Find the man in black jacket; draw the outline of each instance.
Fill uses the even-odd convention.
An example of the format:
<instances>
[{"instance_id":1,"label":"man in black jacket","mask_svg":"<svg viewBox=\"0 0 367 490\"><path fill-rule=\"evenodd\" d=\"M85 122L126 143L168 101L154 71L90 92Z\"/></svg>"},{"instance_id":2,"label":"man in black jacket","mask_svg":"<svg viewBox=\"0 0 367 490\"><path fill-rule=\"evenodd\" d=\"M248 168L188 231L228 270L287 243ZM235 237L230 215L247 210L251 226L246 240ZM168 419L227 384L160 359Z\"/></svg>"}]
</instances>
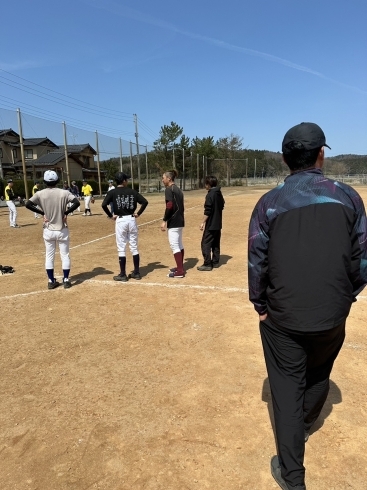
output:
<instances>
[{"instance_id":1,"label":"man in black jacket","mask_svg":"<svg viewBox=\"0 0 367 490\"><path fill-rule=\"evenodd\" d=\"M321 170L324 159L325 136L320 127L313 123L302 123L287 131L282 143L283 159L290 169L290 174L283 183L263 196L256 205L250 221L248 253L249 291L250 299L259 315L261 337L272 396L278 456L273 457L271 463L272 475L283 490L297 489L305 490L305 469L303 465L305 446L311 428L319 415L328 395L330 373L345 338L345 323L352 304L367 283L367 234L366 215L362 199L354 189L342 183L325 178Z\"/></svg>"},{"instance_id":2,"label":"man in black jacket","mask_svg":"<svg viewBox=\"0 0 367 490\"><path fill-rule=\"evenodd\" d=\"M207 176L205 180L205 187L208 191L204 205L204 215L203 220L200 226L200 230L204 230L201 243L201 248L204 260L204 264L196 268L201 271L211 271L213 267L218 269L219 265L220 253L220 246L222 223L222 212L224 208L225 201L215 176Z\"/></svg>"}]
</instances>

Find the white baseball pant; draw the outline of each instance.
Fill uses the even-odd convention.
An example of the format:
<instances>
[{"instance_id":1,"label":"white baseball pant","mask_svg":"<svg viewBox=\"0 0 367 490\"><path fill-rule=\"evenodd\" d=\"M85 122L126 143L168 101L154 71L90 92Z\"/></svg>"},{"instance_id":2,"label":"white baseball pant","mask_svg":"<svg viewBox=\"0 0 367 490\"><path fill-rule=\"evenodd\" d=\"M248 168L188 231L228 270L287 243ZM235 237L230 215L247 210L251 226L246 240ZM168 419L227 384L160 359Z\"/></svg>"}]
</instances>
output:
<instances>
[{"instance_id":1,"label":"white baseball pant","mask_svg":"<svg viewBox=\"0 0 367 490\"><path fill-rule=\"evenodd\" d=\"M69 232L68 228L64 228L58 231L49 230L48 228L44 228L43 235L46 251L45 265L45 269L54 269L54 261L56 249L56 244L58 244L62 263L62 270L70 270L71 263L69 253Z\"/></svg>"},{"instance_id":2,"label":"white baseball pant","mask_svg":"<svg viewBox=\"0 0 367 490\"><path fill-rule=\"evenodd\" d=\"M173 254L180 252L184 248L182 240L183 229L184 228L181 227L177 228L168 228L168 238L171 250L172 250Z\"/></svg>"},{"instance_id":3,"label":"white baseball pant","mask_svg":"<svg viewBox=\"0 0 367 490\"><path fill-rule=\"evenodd\" d=\"M84 198L85 208L84 208L85 210L90 209L90 203L92 196L85 196Z\"/></svg>"},{"instance_id":4,"label":"white baseball pant","mask_svg":"<svg viewBox=\"0 0 367 490\"><path fill-rule=\"evenodd\" d=\"M138 255L138 229L135 217L131 216L123 216L117 218L115 226L117 248L119 257L126 257L126 246L128 242L129 244L130 251L132 255Z\"/></svg>"},{"instance_id":5,"label":"white baseball pant","mask_svg":"<svg viewBox=\"0 0 367 490\"><path fill-rule=\"evenodd\" d=\"M17 211L16 208L15 204L13 201L9 200L10 201L6 201L6 203L9 209L9 216L10 226L15 226L16 224Z\"/></svg>"}]
</instances>

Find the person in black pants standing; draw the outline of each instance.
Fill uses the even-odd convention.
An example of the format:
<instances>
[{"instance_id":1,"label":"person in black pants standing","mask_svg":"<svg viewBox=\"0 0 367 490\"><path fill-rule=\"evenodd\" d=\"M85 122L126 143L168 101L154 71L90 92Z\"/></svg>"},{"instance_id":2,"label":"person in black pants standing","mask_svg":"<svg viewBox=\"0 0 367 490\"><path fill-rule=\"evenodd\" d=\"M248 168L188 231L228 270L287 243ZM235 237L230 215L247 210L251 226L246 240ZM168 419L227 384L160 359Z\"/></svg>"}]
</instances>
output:
<instances>
[{"instance_id":1,"label":"person in black pants standing","mask_svg":"<svg viewBox=\"0 0 367 490\"><path fill-rule=\"evenodd\" d=\"M362 199L354 189L343 183L326 178L322 172L326 142L322 129L314 123L302 123L293 127L285 134L282 145L283 159L291 171L285 182L264 195L256 205L250 221L248 251L249 295L260 320L260 331L272 397L277 447L277 455L271 459L271 474L283 490L306 490L304 461L305 443L309 436L310 430L319 415L328 395L330 373L345 339L345 324L352 304L367 283L367 232L366 215Z\"/></svg>"},{"instance_id":2,"label":"person in black pants standing","mask_svg":"<svg viewBox=\"0 0 367 490\"><path fill-rule=\"evenodd\" d=\"M222 214L224 207L225 201L221 192L221 189L218 185L217 178L214 176L207 176L205 179L205 187L208 191L204 205L204 215L202 223L200 225L200 230L204 230L201 243L201 248L204 260L204 264L196 268L201 271L210 271L214 268L219 268L220 250L220 246L222 223Z\"/></svg>"}]
</instances>

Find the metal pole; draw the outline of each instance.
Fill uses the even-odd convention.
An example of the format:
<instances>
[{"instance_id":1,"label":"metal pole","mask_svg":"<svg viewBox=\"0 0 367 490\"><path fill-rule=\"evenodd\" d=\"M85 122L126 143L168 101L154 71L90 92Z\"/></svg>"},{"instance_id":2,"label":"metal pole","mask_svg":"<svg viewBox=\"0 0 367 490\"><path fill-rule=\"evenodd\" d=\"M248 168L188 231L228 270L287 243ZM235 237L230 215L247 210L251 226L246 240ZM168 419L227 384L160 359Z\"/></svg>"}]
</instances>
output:
<instances>
[{"instance_id":1,"label":"metal pole","mask_svg":"<svg viewBox=\"0 0 367 490\"><path fill-rule=\"evenodd\" d=\"M120 172L122 172L122 167L123 163L122 158L123 153L122 150L122 141L120 136L119 140L120 152Z\"/></svg>"},{"instance_id":2,"label":"metal pole","mask_svg":"<svg viewBox=\"0 0 367 490\"><path fill-rule=\"evenodd\" d=\"M203 171L203 189L204 187L205 171L205 157L204 154L202 159Z\"/></svg>"},{"instance_id":3,"label":"metal pole","mask_svg":"<svg viewBox=\"0 0 367 490\"><path fill-rule=\"evenodd\" d=\"M197 188L199 189L200 182L199 169L199 154L197 154Z\"/></svg>"},{"instance_id":4,"label":"metal pole","mask_svg":"<svg viewBox=\"0 0 367 490\"><path fill-rule=\"evenodd\" d=\"M137 154L138 177L139 194L141 192L141 188L140 169L140 165L139 150L138 133L137 116L138 115L134 114L135 126L136 148Z\"/></svg>"},{"instance_id":5,"label":"metal pole","mask_svg":"<svg viewBox=\"0 0 367 490\"><path fill-rule=\"evenodd\" d=\"M64 144L64 148L65 160L66 168L67 180L69 188L70 188L70 181L69 164L68 155L67 142L66 125L64 121L63 124Z\"/></svg>"},{"instance_id":6,"label":"metal pole","mask_svg":"<svg viewBox=\"0 0 367 490\"><path fill-rule=\"evenodd\" d=\"M23 141L22 126L20 109L18 107L17 111L18 115L18 119L19 133L20 138L21 156L22 160L23 176L25 192L25 197L28 201L29 197L29 194L27 184L26 166L25 164L24 145Z\"/></svg>"},{"instance_id":7,"label":"metal pole","mask_svg":"<svg viewBox=\"0 0 367 490\"><path fill-rule=\"evenodd\" d=\"M255 185L256 171L256 159L255 157L254 170L254 183Z\"/></svg>"},{"instance_id":8,"label":"metal pole","mask_svg":"<svg viewBox=\"0 0 367 490\"><path fill-rule=\"evenodd\" d=\"M192 190L192 151L190 151L190 190Z\"/></svg>"},{"instance_id":9,"label":"metal pole","mask_svg":"<svg viewBox=\"0 0 367 490\"><path fill-rule=\"evenodd\" d=\"M246 158L246 168L245 166L246 171L245 175L246 179L246 188L248 185L248 158Z\"/></svg>"},{"instance_id":10,"label":"metal pole","mask_svg":"<svg viewBox=\"0 0 367 490\"><path fill-rule=\"evenodd\" d=\"M99 132L95 131L96 135L96 142L97 160L97 170L98 174L99 192L100 197L102 194L101 184L100 165L99 146L98 137L98 133Z\"/></svg>"},{"instance_id":11,"label":"metal pole","mask_svg":"<svg viewBox=\"0 0 367 490\"><path fill-rule=\"evenodd\" d=\"M130 140L130 165L131 175L132 189L134 188L134 184L133 169L133 164L132 147L132 143Z\"/></svg>"},{"instance_id":12,"label":"metal pole","mask_svg":"<svg viewBox=\"0 0 367 490\"><path fill-rule=\"evenodd\" d=\"M2 159L0 155L0 179L3 179L4 178L2 166Z\"/></svg>"},{"instance_id":13,"label":"metal pole","mask_svg":"<svg viewBox=\"0 0 367 490\"><path fill-rule=\"evenodd\" d=\"M183 190L185 190L185 152L184 148L182 149L183 155Z\"/></svg>"},{"instance_id":14,"label":"metal pole","mask_svg":"<svg viewBox=\"0 0 367 490\"><path fill-rule=\"evenodd\" d=\"M146 145L145 149L145 153L146 169L146 176L147 188L147 192L149 192L149 177L148 160L148 156L147 145Z\"/></svg>"},{"instance_id":15,"label":"metal pole","mask_svg":"<svg viewBox=\"0 0 367 490\"><path fill-rule=\"evenodd\" d=\"M175 157L175 148L173 148L173 168L175 169L176 168Z\"/></svg>"}]
</instances>

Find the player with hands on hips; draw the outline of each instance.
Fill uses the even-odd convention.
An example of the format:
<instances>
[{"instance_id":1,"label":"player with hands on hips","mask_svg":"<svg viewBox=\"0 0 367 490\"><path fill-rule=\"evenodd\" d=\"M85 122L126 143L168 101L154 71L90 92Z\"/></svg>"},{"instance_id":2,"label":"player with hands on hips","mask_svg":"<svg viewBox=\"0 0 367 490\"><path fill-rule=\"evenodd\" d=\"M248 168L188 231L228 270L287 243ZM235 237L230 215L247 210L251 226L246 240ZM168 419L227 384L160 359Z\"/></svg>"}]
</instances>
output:
<instances>
[{"instance_id":1,"label":"player with hands on hips","mask_svg":"<svg viewBox=\"0 0 367 490\"><path fill-rule=\"evenodd\" d=\"M166 188L165 191L165 197L166 207L164 216L160 227L163 232L167 229L169 243L176 262L176 267L172 268L168 276L171 278L183 278L185 274L183 266L184 254L184 248L182 238L184 224L184 199L183 192L175 184L175 179L178 175L176 170L174 169L169 171L164 172L162 178L162 182Z\"/></svg>"},{"instance_id":2,"label":"player with hands on hips","mask_svg":"<svg viewBox=\"0 0 367 490\"><path fill-rule=\"evenodd\" d=\"M26 205L27 209L43 215L43 235L46 251L45 267L48 278L48 289L54 289L59 286L59 282L54 278L54 262L56 250L56 245L58 245L62 262L63 276L63 284L65 289L70 288L71 284L69 278L71 264L69 253L69 231L67 225L67 215L79 207L79 200L69 191L57 188L56 186L59 181L59 177L55 171L49 170L44 173L44 181L46 188L37 192L27 201ZM72 203L72 206L68 208L68 203Z\"/></svg>"},{"instance_id":3,"label":"player with hands on hips","mask_svg":"<svg viewBox=\"0 0 367 490\"><path fill-rule=\"evenodd\" d=\"M138 249L138 228L135 220L140 216L148 205L148 201L139 193L135 190L128 187L128 178L126 174L118 172L115 177L117 187L109 191L103 200L102 207L107 216L115 221L116 242L117 246L119 261L120 272L117 276L113 276L115 281L127 282L129 278L141 280L140 269L140 257ZM130 250L133 257L134 270L127 277L126 270L126 248L128 242ZM114 214L110 213L109 204L113 204ZM140 204L140 208L136 213L137 204Z\"/></svg>"}]
</instances>

